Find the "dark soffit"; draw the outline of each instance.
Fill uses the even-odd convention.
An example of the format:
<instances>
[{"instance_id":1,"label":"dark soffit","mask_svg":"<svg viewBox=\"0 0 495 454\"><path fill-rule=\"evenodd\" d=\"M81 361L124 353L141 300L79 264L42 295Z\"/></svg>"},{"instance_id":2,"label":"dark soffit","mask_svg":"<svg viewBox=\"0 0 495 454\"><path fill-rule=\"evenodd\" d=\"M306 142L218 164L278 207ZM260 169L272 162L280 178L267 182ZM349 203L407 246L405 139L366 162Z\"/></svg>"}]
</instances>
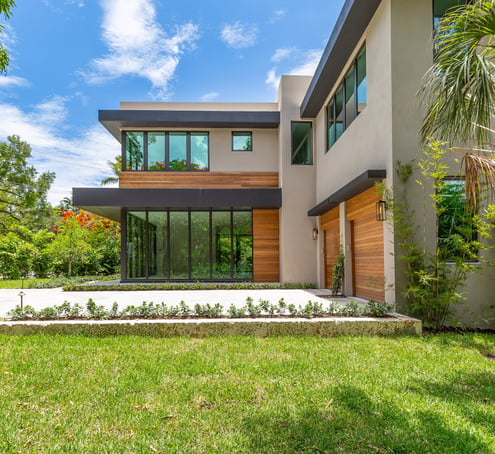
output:
<instances>
[{"instance_id":1,"label":"dark soffit","mask_svg":"<svg viewBox=\"0 0 495 454\"><path fill-rule=\"evenodd\" d=\"M199 111L145 110L99 110L99 120L112 135L120 142L121 138L120 128L148 128L152 127L165 128L177 127L184 128L259 128L267 129L278 128L280 121L280 112L276 111Z\"/></svg>"},{"instance_id":2,"label":"dark soffit","mask_svg":"<svg viewBox=\"0 0 495 454\"><path fill-rule=\"evenodd\" d=\"M380 181L386 178L386 170L367 170L335 192L310 210L308 212L308 216L318 216L337 206L342 202L348 200L353 197L370 188L378 181Z\"/></svg>"},{"instance_id":3,"label":"dark soffit","mask_svg":"<svg viewBox=\"0 0 495 454\"><path fill-rule=\"evenodd\" d=\"M300 118L315 118L326 100L348 60L369 24L382 0L346 0L328 42L303 101L300 110Z\"/></svg>"}]
</instances>

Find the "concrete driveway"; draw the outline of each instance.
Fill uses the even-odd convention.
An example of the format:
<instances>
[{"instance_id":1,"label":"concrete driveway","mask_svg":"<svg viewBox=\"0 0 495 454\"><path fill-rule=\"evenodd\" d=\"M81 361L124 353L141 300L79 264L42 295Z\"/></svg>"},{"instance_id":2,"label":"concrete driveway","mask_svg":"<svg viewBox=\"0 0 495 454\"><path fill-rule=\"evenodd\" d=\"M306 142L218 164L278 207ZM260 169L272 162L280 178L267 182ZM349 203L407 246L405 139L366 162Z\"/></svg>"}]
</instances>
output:
<instances>
[{"instance_id":1,"label":"concrete driveway","mask_svg":"<svg viewBox=\"0 0 495 454\"><path fill-rule=\"evenodd\" d=\"M183 300L192 310L195 304L207 304L214 305L219 302L226 310L232 303L237 307L245 306L247 297L252 298L254 303L258 303L260 299L267 300L273 304L277 304L280 298L284 298L286 304L305 305L310 301L323 303L325 308L331 300L335 300L342 304L350 300L346 298L331 299L329 290L323 289L294 290L290 289L230 290L185 290L121 291L65 292L60 288L53 289L26 289L22 290L25 294L23 298L24 305L29 305L38 310L47 307L61 304L65 301L72 303L79 303L84 308L89 298L93 299L97 305L102 305L110 309L115 301L121 310L128 305L140 305L143 301L157 303L163 302L169 306L177 305ZM6 317L6 313L20 303L20 289L0 289L0 318ZM364 305L364 300L354 299Z\"/></svg>"}]
</instances>

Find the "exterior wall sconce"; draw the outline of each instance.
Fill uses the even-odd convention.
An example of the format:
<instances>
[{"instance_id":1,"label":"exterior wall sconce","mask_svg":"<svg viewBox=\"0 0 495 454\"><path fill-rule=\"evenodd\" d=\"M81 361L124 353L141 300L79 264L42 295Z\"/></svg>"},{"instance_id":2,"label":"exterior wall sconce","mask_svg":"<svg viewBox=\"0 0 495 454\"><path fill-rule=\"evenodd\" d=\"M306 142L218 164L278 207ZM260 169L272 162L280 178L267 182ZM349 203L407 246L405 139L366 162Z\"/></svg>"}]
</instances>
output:
<instances>
[{"instance_id":1,"label":"exterior wall sconce","mask_svg":"<svg viewBox=\"0 0 495 454\"><path fill-rule=\"evenodd\" d=\"M313 240L317 240L318 238L318 236L319 232L317 228L314 228L312 232L312 236Z\"/></svg>"},{"instance_id":2,"label":"exterior wall sconce","mask_svg":"<svg viewBox=\"0 0 495 454\"><path fill-rule=\"evenodd\" d=\"M376 202L376 220L379 221L386 221L387 217L386 216L387 203L383 200L379 200L381 201Z\"/></svg>"}]
</instances>

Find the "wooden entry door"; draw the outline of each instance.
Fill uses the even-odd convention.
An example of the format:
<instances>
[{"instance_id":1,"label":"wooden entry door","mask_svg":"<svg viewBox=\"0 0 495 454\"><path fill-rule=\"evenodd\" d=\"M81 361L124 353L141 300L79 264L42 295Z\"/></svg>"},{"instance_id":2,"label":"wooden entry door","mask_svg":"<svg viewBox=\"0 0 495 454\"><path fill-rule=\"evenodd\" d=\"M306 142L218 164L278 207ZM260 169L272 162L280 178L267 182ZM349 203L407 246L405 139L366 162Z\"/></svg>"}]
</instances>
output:
<instances>
[{"instance_id":1,"label":"wooden entry door","mask_svg":"<svg viewBox=\"0 0 495 454\"><path fill-rule=\"evenodd\" d=\"M353 278L353 287L355 296L367 299L372 299L383 302L385 298L384 257L383 222L376 221L376 203L380 198L374 186L355 197L347 202L347 218L351 223Z\"/></svg>"},{"instance_id":2,"label":"wooden entry door","mask_svg":"<svg viewBox=\"0 0 495 454\"><path fill-rule=\"evenodd\" d=\"M325 270L325 287L330 288L332 283L333 271L333 266L335 263L339 250L340 240L339 217L339 208L337 207L322 215L320 225L324 235L324 248Z\"/></svg>"}]
</instances>

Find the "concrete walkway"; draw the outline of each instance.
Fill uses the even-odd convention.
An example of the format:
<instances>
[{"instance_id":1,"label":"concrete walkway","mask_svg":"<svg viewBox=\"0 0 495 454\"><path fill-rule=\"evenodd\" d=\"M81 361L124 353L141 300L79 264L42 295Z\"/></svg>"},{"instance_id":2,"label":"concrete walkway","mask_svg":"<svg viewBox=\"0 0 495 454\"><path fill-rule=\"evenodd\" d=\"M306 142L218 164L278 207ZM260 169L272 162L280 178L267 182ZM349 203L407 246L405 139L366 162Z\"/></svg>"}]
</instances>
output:
<instances>
[{"instance_id":1,"label":"concrete walkway","mask_svg":"<svg viewBox=\"0 0 495 454\"><path fill-rule=\"evenodd\" d=\"M226 310L232 303L237 307L241 307L246 304L246 300L249 296L257 304L260 299L267 300L274 305L283 297L287 304L305 305L310 301L322 303L326 308L331 300L344 304L351 300L347 298L332 298L329 289L310 289L306 290L282 289L236 290L183 290L121 291L65 292L60 288L53 289L24 289L23 304L31 306L37 310L47 307L62 304L65 300L72 304L77 303L85 307L89 297L93 299L97 305L102 305L110 309L115 301L121 310L128 305L140 305L143 301L157 303L163 302L169 306L176 305L183 301L192 309L196 303L214 305L219 302ZM20 303L20 289L0 289L0 318L6 318L6 313ZM365 301L356 298L351 298L364 306Z\"/></svg>"}]
</instances>

